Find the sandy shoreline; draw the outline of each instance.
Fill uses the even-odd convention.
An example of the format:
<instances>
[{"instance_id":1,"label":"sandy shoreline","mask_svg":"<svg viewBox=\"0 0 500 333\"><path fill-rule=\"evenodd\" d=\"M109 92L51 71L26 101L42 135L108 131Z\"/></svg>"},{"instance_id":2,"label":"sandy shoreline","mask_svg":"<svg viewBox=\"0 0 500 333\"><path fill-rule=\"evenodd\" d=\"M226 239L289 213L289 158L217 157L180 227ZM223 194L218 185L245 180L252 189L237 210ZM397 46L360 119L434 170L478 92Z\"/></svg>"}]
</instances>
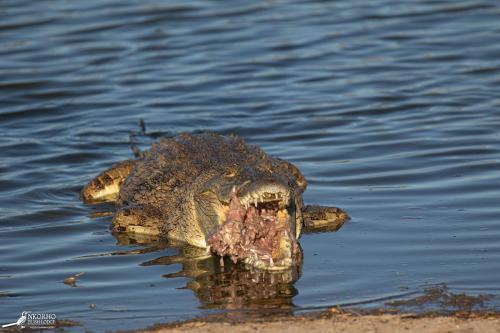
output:
<instances>
[{"instance_id":1,"label":"sandy shoreline","mask_svg":"<svg viewBox=\"0 0 500 333\"><path fill-rule=\"evenodd\" d=\"M381 333L396 332L442 333L453 332L468 333L472 332L485 333L500 333L500 313L496 312L488 313L456 313L452 315L444 315L430 314L424 315L402 314L362 314L350 312L340 312L334 308L324 312L298 316L252 320L232 320L226 317L216 318L212 317L202 318L190 321L155 326L135 332L183 332L202 333L238 332L242 333L249 332L306 332L310 333L343 332L377 332Z\"/></svg>"}]
</instances>

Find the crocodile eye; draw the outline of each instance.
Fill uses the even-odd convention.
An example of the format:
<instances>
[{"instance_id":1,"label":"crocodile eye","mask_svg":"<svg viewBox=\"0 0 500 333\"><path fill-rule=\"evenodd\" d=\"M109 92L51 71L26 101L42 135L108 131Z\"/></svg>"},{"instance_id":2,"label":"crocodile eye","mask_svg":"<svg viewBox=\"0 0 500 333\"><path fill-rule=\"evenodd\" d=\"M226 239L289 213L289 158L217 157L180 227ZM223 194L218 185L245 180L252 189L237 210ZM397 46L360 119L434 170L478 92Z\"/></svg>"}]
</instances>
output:
<instances>
[{"instance_id":1,"label":"crocodile eye","mask_svg":"<svg viewBox=\"0 0 500 333\"><path fill-rule=\"evenodd\" d=\"M234 169L230 169L226 171L224 175L226 177L231 178L235 176L236 175L236 171Z\"/></svg>"}]
</instances>

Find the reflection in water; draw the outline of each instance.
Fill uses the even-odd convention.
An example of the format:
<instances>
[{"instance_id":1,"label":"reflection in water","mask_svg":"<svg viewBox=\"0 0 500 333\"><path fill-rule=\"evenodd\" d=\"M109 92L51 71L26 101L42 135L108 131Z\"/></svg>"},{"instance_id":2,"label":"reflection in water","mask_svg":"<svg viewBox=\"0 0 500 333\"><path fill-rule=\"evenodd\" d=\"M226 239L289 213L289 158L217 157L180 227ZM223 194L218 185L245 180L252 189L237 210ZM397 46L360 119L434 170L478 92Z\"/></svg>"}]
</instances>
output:
<instances>
[{"instance_id":1,"label":"reflection in water","mask_svg":"<svg viewBox=\"0 0 500 333\"><path fill-rule=\"evenodd\" d=\"M143 244L156 249L161 246L178 249L178 255L164 256L143 263L143 266L181 264L182 268L178 272L164 275L165 278L187 277L191 279L185 286L192 290L202 304L204 308L227 309L260 309L264 308L283 309L290 309L294 307L292 300L297 293L294 283L301 277L302 259L299 265L288 270L271 272L257 270L240 263L235 264L228 258L222 258L211 255L207 255L205 250L187 245L163 241L147 236L128 234L115 234L119 245Z\"/></svg>"}]
</instances>

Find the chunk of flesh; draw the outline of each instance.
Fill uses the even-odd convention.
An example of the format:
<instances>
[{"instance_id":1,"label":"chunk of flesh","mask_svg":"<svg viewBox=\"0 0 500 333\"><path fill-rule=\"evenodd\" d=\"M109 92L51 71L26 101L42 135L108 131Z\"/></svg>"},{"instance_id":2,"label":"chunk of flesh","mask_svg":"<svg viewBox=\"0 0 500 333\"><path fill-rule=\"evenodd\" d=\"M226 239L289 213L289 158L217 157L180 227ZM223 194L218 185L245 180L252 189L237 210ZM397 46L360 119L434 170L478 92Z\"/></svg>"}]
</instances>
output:
<instances>
[{"instance_id":1,"label":"chunk of flesh","mask_svg":"<svg viewBox=\"0 0 500 333\"><path fill-rule=\"evenodd\" d=\"M252 205L246 208L242 205L234 192L233 192L225 222L215 233L208 237L207 243L213 253L222 256L229 256L233 262L250 258L250 262L260 261L271 267L278 261L285 256L290 257L297 250L298 246L294 236L292 234L289 222L289 216L285 208L280 209L279 202L274 202L260 203L256 206ZM284 247L284 243L290 245ZM290 246L292 251L287 250Z\"/></svg>"}]
</instances>

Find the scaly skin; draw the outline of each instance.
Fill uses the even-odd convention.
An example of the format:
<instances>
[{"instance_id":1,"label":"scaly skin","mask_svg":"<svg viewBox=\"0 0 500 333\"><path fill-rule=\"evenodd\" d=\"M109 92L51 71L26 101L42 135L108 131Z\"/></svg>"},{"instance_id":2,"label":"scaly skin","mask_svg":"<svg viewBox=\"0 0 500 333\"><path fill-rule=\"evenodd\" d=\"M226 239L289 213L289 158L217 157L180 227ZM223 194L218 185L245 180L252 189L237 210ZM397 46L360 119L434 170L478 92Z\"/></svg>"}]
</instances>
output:
<instances>
[{"instance_id":1,"label":"scaly skin","mask_svg":"<svg viewBox=\"0 0 500 333\"><path fill-rule=\"evenodd\" d=\"M103 201L115 201L118 208L111 225L115 232L129 232L152 235L183 242L202 248L208 248L207 240L218 232L236 233L249 228L261 234L272 234L264 229L272 226L265 223L284 223L289 232L284 232L281 241L274 240L272 244L280 244L278 248L270 249L266 255L256 251L255 244L264 240L246 239L246 248L240 252L241 260L253 266L265 269L280 269L296 262L289 257L301 257L296 252L299 247L297 241L301 234L304 222L313 228L316 224L323 228L329 224L340 224L349 217L341 209L316 206L310 208L303 205L302 194L308 183L294 164L268 155L258 147L247 144L237 136L224 136L210 132L198 134L182 134L173 138L162 138L148 150L141 154L141 159L117 164L91 181L82 191L82 198L87 204ZM232 238L221 234L231 247ZM250 218L243 218L251 212L257 216ZM219 249L218 255L231 255ZM254 223L255 227L247 227L245 223ZM244 217L233 218L239 214ZM235 227L228 227L231 222ZM249 258L250 252L255 253Z\"/></svg>"}]
</instances>

